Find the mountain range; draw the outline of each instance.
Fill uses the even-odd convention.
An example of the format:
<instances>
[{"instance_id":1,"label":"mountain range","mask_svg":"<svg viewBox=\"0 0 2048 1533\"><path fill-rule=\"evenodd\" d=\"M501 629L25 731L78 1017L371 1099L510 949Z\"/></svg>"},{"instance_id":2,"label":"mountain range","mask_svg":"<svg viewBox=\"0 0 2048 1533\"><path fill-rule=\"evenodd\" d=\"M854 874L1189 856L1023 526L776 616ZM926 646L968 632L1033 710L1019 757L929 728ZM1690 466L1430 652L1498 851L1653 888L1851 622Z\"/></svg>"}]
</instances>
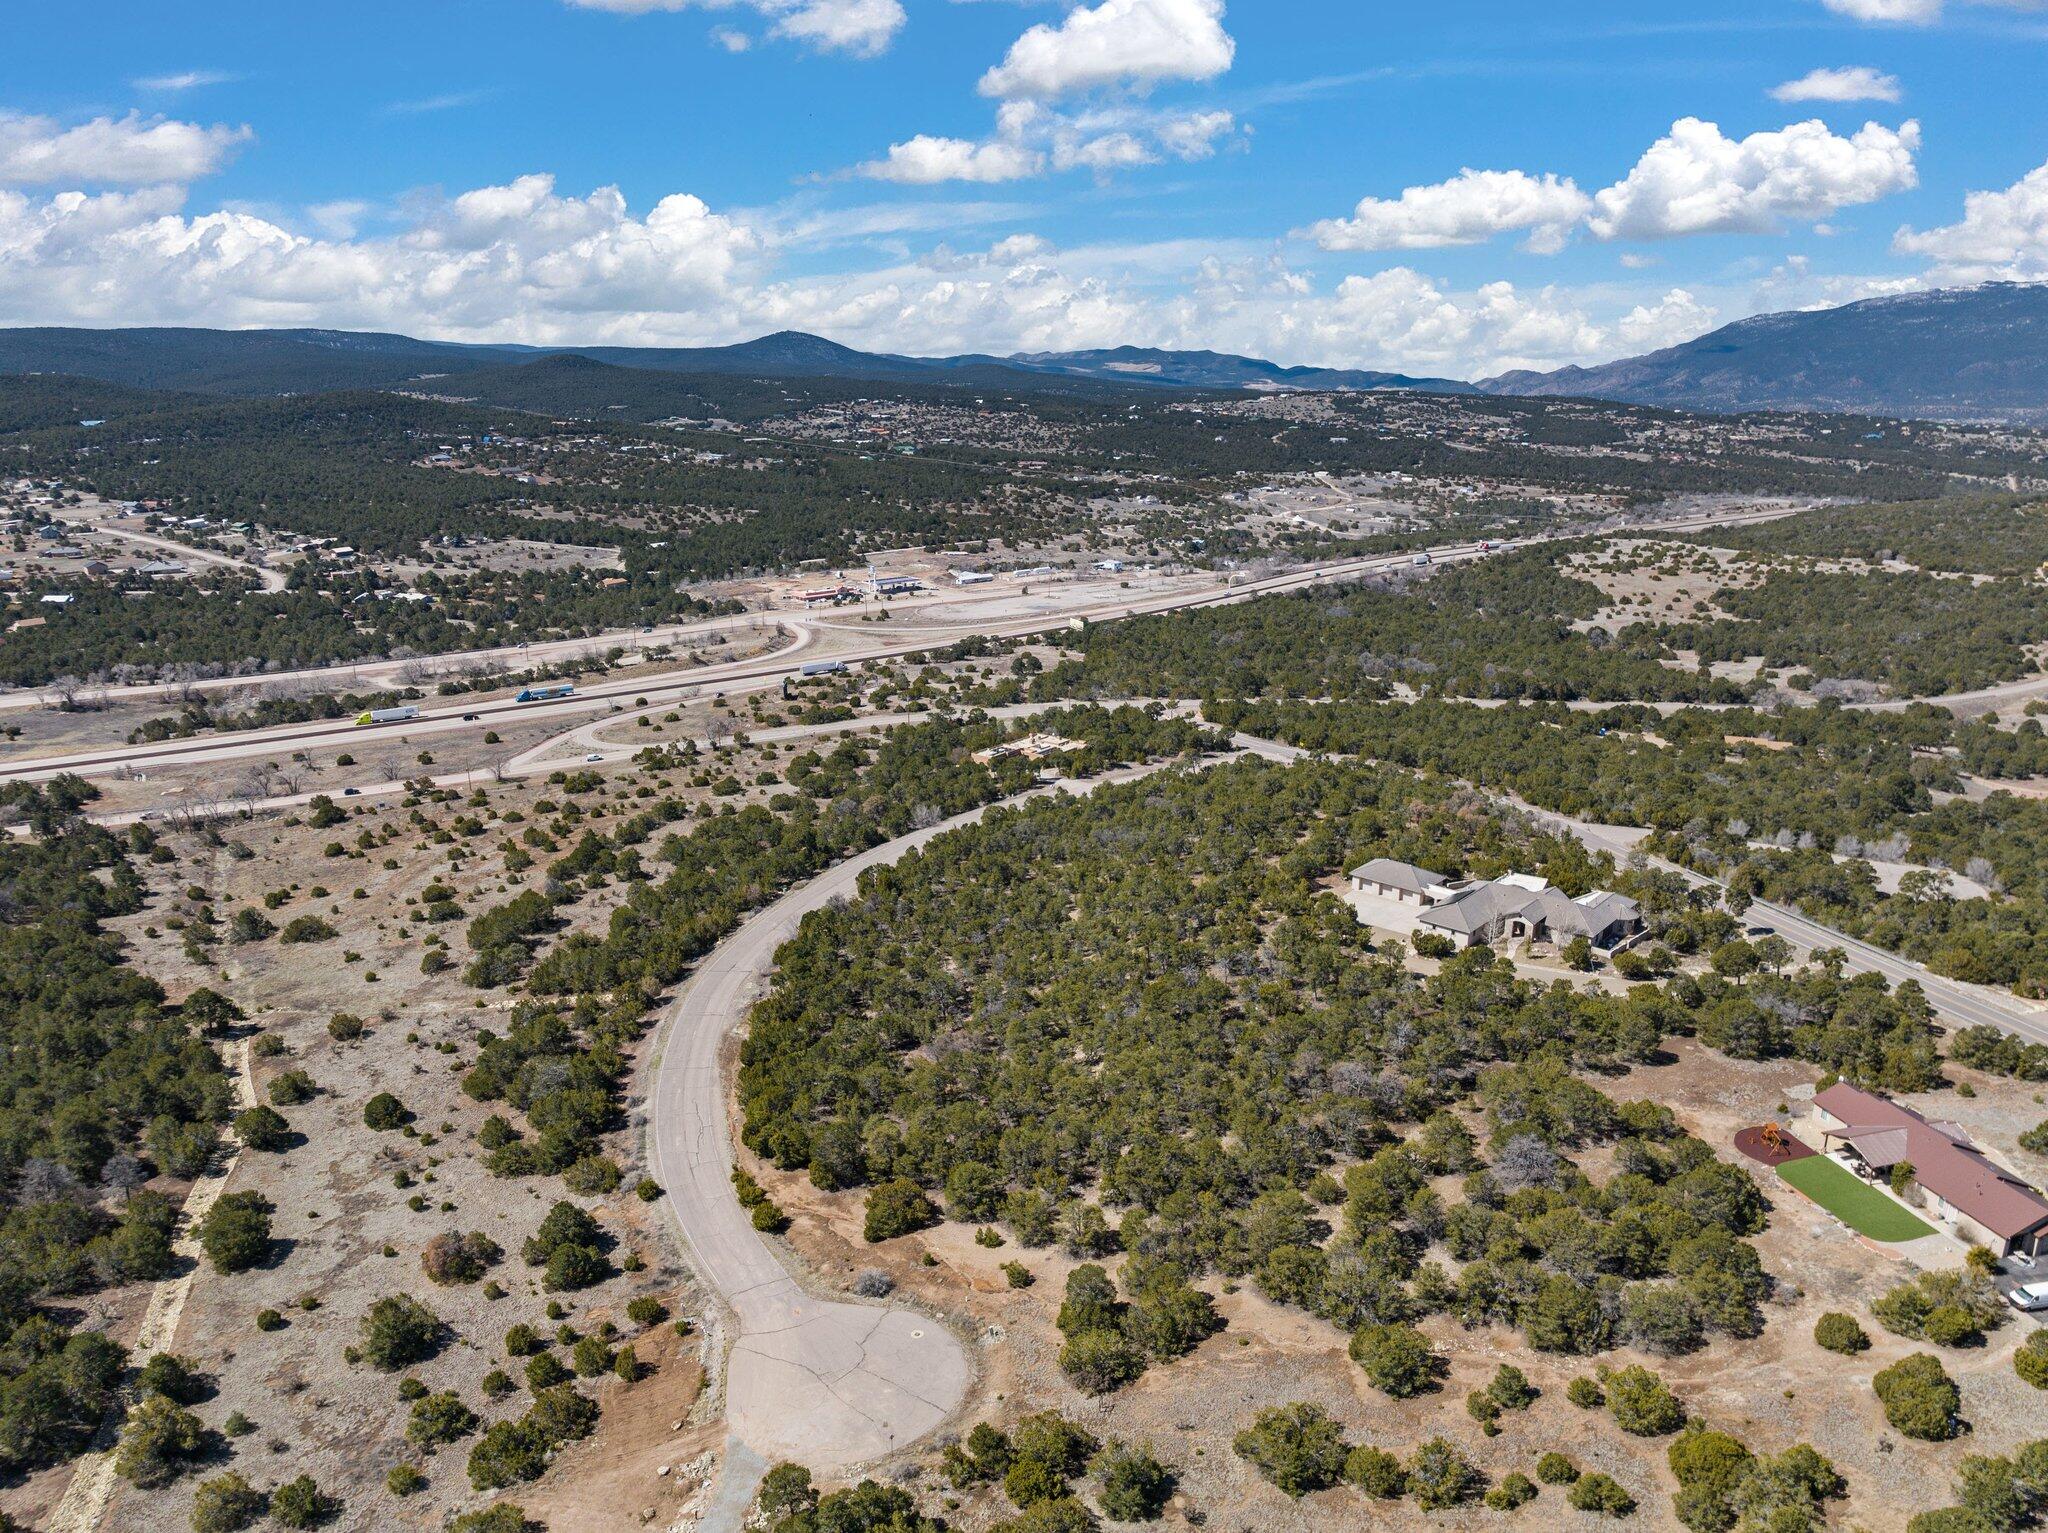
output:
<instances>
[{"instance_id":1,"label":"mountain range","mask_svg":"<svg viewBox=\"0 0 2048 1533\"><path fill-rule=\"evenodd\" d=\"M1596 367L1509 373L1475 383L1378 371L1292 367L1225 353L1124 347L1073 352L919 357L863 352L814 335L785 331L735 345L704 347L538 347L433 342L390 333L307 330L0 328L0 373L59 373L136 387L250 395L402 386L554 409L564 387L605 407L653 419L730 399L730 388L699 400L687 378L862 382L914 387L1093 392L1116 389L1253 390L1393 390L1542 397L1575 396L1712 412L1811 409L1939 419L1996 419L2048 423L2048 284L2006 284L1874 298L1836 308L1763 315L1737 322L1677 346Z\"/></svg>"},{"instance_id":2,"label":"mountain range","mask_svg":"<svg viewBox=\"0 0 2048 1533\"><path fill-rule=\"evenodd\" d=\"M1704 411L1823 410L1931 419L2048 422L2048 284L2006 283L1874 298L1835 308L1767 314L1738 321L1683 344L1602 366L1504 374L1479 385L1488 392L1529 396L1577 396Z\"/></svg>"}]
</instances>

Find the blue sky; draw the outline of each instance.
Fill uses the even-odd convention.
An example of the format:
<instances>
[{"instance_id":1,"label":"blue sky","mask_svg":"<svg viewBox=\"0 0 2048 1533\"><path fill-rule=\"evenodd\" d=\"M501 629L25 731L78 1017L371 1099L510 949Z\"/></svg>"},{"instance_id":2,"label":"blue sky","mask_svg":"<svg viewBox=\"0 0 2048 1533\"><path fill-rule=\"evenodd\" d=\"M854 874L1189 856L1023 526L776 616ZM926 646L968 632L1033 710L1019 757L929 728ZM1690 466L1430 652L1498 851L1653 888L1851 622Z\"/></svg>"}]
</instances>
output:
<instances>
[{"instance_id":1,"label":"blue sky","mask_svg":"<svg viewBox=\"0 0 2048 1533\"><path fill-rule=\"evenodd\" d=\"M2037 0L1707 0L1666 21L1615 0L1446 0L1427 6L1289 0L440 0L336 6L110 0L81 40L75 11L19 6L0 65L0 323L318 324L470 339L715 343L788 326L896 350L1031 350L1135 342L1251 351L1283 360L1478 375L1507 366L1593 361L1669 343L1743 314L1962 281L2048 278L2048 10Z\"/></svg>"}]
</instances>

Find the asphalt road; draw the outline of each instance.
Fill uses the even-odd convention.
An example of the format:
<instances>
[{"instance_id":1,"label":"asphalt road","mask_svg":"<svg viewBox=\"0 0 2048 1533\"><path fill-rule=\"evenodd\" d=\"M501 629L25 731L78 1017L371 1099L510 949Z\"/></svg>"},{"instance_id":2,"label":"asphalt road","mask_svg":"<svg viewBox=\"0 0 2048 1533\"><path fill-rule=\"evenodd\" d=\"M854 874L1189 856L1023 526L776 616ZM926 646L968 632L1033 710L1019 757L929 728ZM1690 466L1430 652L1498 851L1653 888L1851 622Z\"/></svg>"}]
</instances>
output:
<instances>
[{"instance_id":1,"label":"asphalt road","mask_svg":"<svg viewBox=\"0 0 2048 1533\"><path fill-rule=\"evenodd\" d=\"M387 660L373 660L297 670L200 679L189 682L118 684L80 688L81 692L110 701L148 700L179 701L188 690L203 693L270 685L346 691L374 690L398 685L403 675L418 673L443 678L482 665L505 665L523 670L622 647L631 650L663 647L697 634L772 621L772 614L747 614L686 623L659 625L651 631L637 629L617 630L586 637ZM52 693L48 686L0 690L0 711L44 706Z\"/></svg>"},{"instance_id":2,"label":"asphalt road","mask_svg":"<svg viewBox=\"0 0 2048 1533\"><path fill-rule=\"evenodd\" d=\"M725 625L775 623L796 631L797 641L770 657L578 689L577 697L546 704L474 703L423 709L419 718L394 724L362 726L332 721L0 762L0 780L43 780L63 773L102 776L160 766L225 762L359 739L368 743L491 725L509 715L549 717L603 710L621 696L666 696L718 688L721 683L782 678L801 669L787 661L813 643L813 631L794 615L757 614L723 621ZM1228 582L1210 590L1113 601L1042 615L977 623L969 617L938 632L825 656L848 665L903 657L943 646L953 636L1021 637L1063 629L1076 619L1099 622L1219 606L1412 566L1418 556L1434 563L1467 562L1497 551L1481 543L1459 543L1416 552L1339 560L1256 580ZM1709 514L1642 525L1669 532L1771 520L1794 513L1775 509ZM361 687L366 677L409 662L388 662L270 679L301 681L325 675L337 686ZM592 652L603 640L583 640L521 652L530 663L553 651ZM164 688L105 688L107 694L163 695ZM675 635L719 626L664 630ZM636 635L633 642L655 643L659 639Z\"/></svg>"},{"instance_id":3,"label":"asphalt road","mask_svg":"<svg viewBox=\"0 0 2048 1533\"><path fill-rule=\"evenodd\" d=\"M1845 952L1850 972L1879 974L1893 985L1911 979L1920 985L1934 1009L1950 1022L1964 1026L1987 1025L2029 1041L2048 1043L2048 1018L2019 999L1985 987L1953 981L1931 973L1920 964L1816 922L1788 907L1758 900L1749 907L1744 918L1752 926L1767 925L1794 947L1809 951L1831 947ZM1535 808L1499 793L1488 796L1531 817L1540 824L1572 834L1594 850L1608 852L1621 864L1639 853L1640 830L1591 823ZM1272 761L1290 763L1305 759L1310 752L1278 742L1238 733L1232 742L1242 750ZM1651 866L1676 874L1695 886L1722 889L1721 882L1666 860L1642 854Z\"/></svg>"},{"instance_id":4,"label":"asphalt road","mask_svg":"<svg viewBox=\"0 0 2048 1533\"><path fill-rule=\"evenodd\" d=\"M694 1270L731 1310L735 1325L726 1367L726 1478L791 1458L828 1473L880 1458L936 1430L962 1401L974 1371L965 1349L945 1325L904 1304L821 1298L807 1291L737 1201L729 1178L734 1159L721 1054L772 977L777 949L796 932L803 916L856 893L863 872L892 863L948 831L977 822L986 811L976 810L893 840L833 867L751 917L696 970L669 1010L653 1088L649 1128L650 1156ZM1132 780L1159 768L1144 766L1082 783L1053 784L1004 802L1012 804L1054 792L1087 793L1101 783ZM729 1482L716 1492L707 1531L729 1526L718 1520L746 1501Z\"/></svg>"},{"instance_id":5,"label":"asphalt road","mask_svg":"<svg viewBox=\"0 0 2048 1533\"><path fill-rule=\"evenodd\" d=\"M1759 900L1748 907L1743 919L1751 926L1767 926L1798 949L1836 948L1845 952L1851 972L1879 974L1894 985L1909 979L1919 984L1936 1010L1950 1021L1963 1026L1987 1025L2032 1042L2048 1043L2048 1019L2019 999L1988 988L1940 977L1915 962L1814 921L1792 908ZM1540 811L1531 811L1539 821L1568 830L1595 850L1607 851L1623 862L1637 850L1630 839L1611 828ZM1720 882L1666 860L1645 855L1650 865L1678 875L1698 887L1723 888Z\"/></svg>"}]
</instances>

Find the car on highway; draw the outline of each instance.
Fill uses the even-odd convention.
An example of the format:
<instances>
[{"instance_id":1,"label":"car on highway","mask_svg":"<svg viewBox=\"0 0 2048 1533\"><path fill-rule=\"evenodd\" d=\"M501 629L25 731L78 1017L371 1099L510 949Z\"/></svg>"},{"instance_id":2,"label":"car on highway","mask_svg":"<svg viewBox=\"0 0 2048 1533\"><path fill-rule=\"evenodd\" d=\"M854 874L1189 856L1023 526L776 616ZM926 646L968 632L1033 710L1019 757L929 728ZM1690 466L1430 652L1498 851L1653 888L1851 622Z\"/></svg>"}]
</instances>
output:
<instances>
[{"instance_id":1,"label":"car on highway","mask_svg":"<svg viewBox=\"0 0 2048 1533\"><path fill-rule=\"evenodd\" d=\"M461 717L462 721L467 722L479 721L480 716L476 712L465 713Z\"/></svg>"},{"instance_id":2,"label":"car on highway","mask_svg":"<svg viewBox=\"0 0 2048 1533\"><path fill-rule=\"evenodd\" d=\"M359 788L353 786L343 787L342 796L349 797L360 796L361 792Z\"/></svg>"},{"instance_id":3,"label":"car on highway","mask_svg":"<svg viewBox=\"0 0 2048 1533\"><path fill-rule=\"evenodd\" d=\"M589 752L583 758L586 763L594 763L603 761L605 759L602 753L598 752Z\"/></svg>"}]
</instances>

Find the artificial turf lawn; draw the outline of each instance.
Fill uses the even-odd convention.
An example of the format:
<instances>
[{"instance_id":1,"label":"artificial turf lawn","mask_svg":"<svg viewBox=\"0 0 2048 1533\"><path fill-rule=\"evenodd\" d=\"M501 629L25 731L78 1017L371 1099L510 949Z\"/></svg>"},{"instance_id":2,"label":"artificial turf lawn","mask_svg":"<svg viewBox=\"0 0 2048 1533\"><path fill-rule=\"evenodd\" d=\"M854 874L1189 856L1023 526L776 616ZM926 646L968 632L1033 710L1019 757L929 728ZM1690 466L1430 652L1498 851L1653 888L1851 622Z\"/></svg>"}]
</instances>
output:
<instances>
[{"instance_id":1,"label":"artificial turf lawn","mask_svg":"<svg viewBox=\"0 0 2048 1533\"><path fill-rule=\"evenodd\" d=\"M1858 1232L1880 1242L1895 1243L1934 1234L1932 1227L1826 1156L1817 1155L1785 1163L1776 1168L1779 1176Z\"/></svg>"}]
</instances>

